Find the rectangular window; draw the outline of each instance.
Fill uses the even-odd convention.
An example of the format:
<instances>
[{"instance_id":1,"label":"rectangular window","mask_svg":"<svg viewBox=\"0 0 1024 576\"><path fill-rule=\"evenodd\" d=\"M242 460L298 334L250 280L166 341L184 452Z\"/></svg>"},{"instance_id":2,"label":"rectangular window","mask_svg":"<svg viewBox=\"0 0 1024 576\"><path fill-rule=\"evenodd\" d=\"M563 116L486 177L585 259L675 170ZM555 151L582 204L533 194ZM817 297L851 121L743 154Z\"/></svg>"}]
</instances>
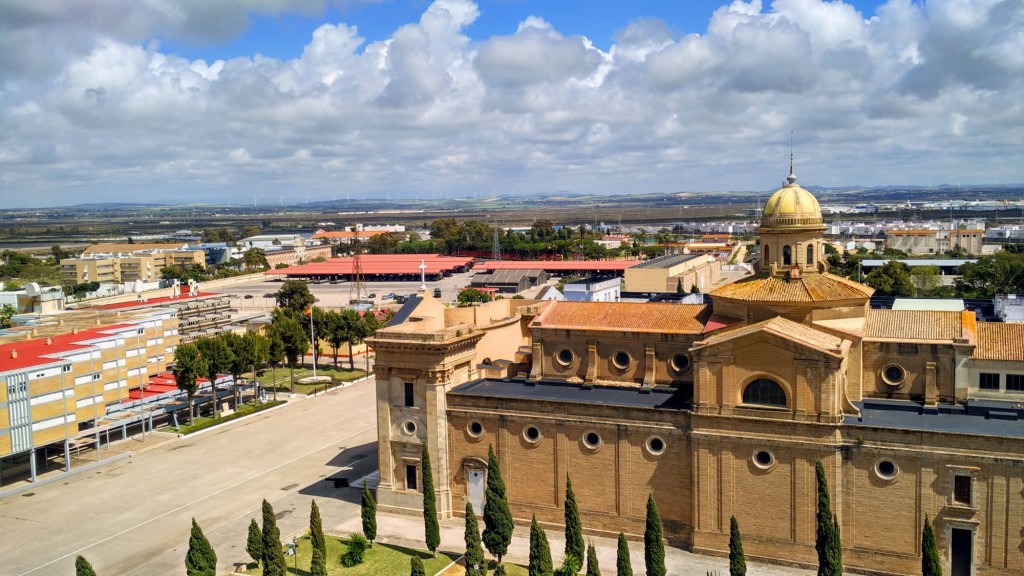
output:
<instances>
[{"instance_id":1,"label":"rectangular window","mask_svg":"<svg viewBox=\"0 0 1024 576\"><path fill-rule=\"evenodd\" d=\"M979 373L979 388L983 390L1000 390L1000 375L996 373Z\"/></svg>"},{"instance_id":2,"label":"rectangular window","mask_svg":"<svg viewBox=\"0 0 1024 576\"><path fill-rule=\"evenodd\" d=\"M1018 374L1006 374L1006 391L1024 392L1024 375Z\"/></svg>"},{"instance_id":3,"label":"rectangular window","mask_svg":"<svg viewBox=\"0 0 1024 576\"><path fill-rule=\"evenodd\" d=\"M417 474L418 470L416 465L406 465L406 490L418 490Z\"/></svg>"},{"instance_id":4,"label":"rectangular window","mask_svg":"<svg viewBox=\"0 0 1024 576\"><path fill-rule=\"evenodd\" d=\"M404 406L409 407L415 407L414 388L413 383L406 382L404 385Z\"/></svg>"},{"instance_id":5,"label":"rectangular window","mask_svg":"<svg viewBox=\"0 0 1024 576\"><path fill-rule=\"evenodd\" d=\"M954 475L953 497L954 502L961 505L970 506L972 502L972 480L971 476L965 475Z\"/></svg>"}]
</instances>

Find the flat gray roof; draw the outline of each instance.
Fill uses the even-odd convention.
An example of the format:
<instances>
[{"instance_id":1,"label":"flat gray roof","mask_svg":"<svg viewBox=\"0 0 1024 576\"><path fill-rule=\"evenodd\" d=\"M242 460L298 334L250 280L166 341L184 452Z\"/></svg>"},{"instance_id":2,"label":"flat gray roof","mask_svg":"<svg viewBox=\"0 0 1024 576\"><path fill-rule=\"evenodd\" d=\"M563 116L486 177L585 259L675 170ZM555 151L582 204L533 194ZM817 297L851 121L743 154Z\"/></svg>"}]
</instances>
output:
<instances>
[{"instance_id":1,"label":"flat gray roof","mask_svg":"<svg viewBox=\"0 0 1024 576\"><path fill-rule=\"evenodd\" d=\"M655 409L681 410L688 407L689 393L676 388L664 387L646 388L619 388L607 386L597 386L586 388L579 385L547 381L543 381L533 384L519 378L510 380L486 379L477 380L460 385L451 390L450 394L471 396L548 401Z\"/></svg>"},{"instance_id":2,"label":"flat gray roof","mask_svg":"<svg viewBox=\"0 0 1024 576\"><path fill-rule=\"evenodd\" d=\"M661 256L644 262L633 267L634 268L668 268L682 263L697 257L697 254L677 254L671 255Z\"/></svg>"},{"instance_id":3,"label":"flat gray roof","mask_svg":"<svg viewBox=\"0 0 1024 576\"><path fill-rule=\"evenodd\" d=\"M874 399L855 404L861 409L861 416L846 416L843 424L904 430L940 432L1001 437L1024 438L1024 404L1019 402L970 400L964 405L940 405L935 409L927 409L919 403L910 401Z\"/></svg>"}]
</instances>

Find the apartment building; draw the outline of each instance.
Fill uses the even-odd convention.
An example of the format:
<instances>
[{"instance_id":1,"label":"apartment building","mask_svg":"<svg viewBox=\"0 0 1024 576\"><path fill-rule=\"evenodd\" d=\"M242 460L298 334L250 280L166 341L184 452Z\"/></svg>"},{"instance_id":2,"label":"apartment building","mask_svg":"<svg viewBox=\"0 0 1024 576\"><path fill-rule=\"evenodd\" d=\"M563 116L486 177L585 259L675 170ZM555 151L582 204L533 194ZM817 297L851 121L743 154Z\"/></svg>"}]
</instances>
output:
<instances>
[{"instance_id":1,"label":"apartment building","mask_svg":"<svg viewBox=\"0 0 1024 576\"><path fill-rule=\"evenodd\" d=\"M206 267L206 253L202 250L183 250L154 250L129 254L119 253L115 255L84 255L79 258L62 259L60 263L61 282L65 284L75 284L88 282L115 283L133 282L137 280L148 282L160 279L160 269L171 266L192 267Z\"/></svg>"},{"instance_id":2,"label":"apartment building","mask_svg":"<svg viewBox=\"0 0 1024 576\"><path fill-rule=\"evenodd\" d=\"M0 332L0 429L0 480L27 472L34 481L38 468L52 455L65 467L70 467L70 449L100 442L107 410L127 400L130 388L145 385L150 377L167 369L179 340L177 311L167 308L151 308L137 311L109 310L83 310L39 318L35 325L18 327Z\"/></svg>"},{"instance_id":3,"label":"apartment building","mask_svg":"<svg viewBox=\"0 0 1024 576\"><path fill-rule=\"evenodd\" d=\"M969 229L930 229L886 230L886 247L902 251L910 255L931 254L937 254L958 248L963 250L968 254L980 254L982 249L984 230L979 228Z\"/></svg>"}]
</instances>

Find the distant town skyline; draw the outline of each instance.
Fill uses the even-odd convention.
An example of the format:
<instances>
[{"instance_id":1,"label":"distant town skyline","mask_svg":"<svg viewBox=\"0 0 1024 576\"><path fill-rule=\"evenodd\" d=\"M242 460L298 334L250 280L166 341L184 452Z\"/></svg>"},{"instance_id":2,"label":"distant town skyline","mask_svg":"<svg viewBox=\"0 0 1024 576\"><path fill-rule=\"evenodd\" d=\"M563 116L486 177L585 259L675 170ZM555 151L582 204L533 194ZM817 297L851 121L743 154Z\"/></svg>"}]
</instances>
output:
<instances>
[{"instance_id":1,"label":"distant town skyline","mask_svg":"<svg viewBox=\"0 0 1024 576\"><path fill-rule=\"evenodd\" d=\"M407 0L380 1L282 0L155 3L120 0L70 3L53 0L16 0L0 5L0 208L123 202L279 203L351 198L498 196L559 192L607 194L772 190L788 172L791 131L798 179L803 185L848 186L1020 183L1024 158L1024 0L832 1L819 0L646 2Z\"/></svg>"}]
</instances>

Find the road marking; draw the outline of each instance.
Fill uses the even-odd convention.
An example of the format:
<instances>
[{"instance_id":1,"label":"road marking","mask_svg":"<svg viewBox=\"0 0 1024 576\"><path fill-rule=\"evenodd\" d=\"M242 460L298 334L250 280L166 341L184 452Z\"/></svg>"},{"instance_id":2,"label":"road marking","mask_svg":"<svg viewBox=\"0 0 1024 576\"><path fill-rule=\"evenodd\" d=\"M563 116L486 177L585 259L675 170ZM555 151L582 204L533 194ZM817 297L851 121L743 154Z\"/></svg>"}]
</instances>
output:
<instances>
[{"instance_id":1,"label":"road marking","mask_svg":"<svg viewBox=\"0 0 1024 576\"><path fill-rule=\"evenodd\" d=\"M255 474L196 500L173 509L128 528L60 557L22 573L18 576L31 574L70 557L79 555L89 549L104 543L156 521L185 509L273 471L288 465L338 443L359 435L377 427L375 423L369 426L342 438L333 440L283 463Z\"/></svg>"}]
</instances>

